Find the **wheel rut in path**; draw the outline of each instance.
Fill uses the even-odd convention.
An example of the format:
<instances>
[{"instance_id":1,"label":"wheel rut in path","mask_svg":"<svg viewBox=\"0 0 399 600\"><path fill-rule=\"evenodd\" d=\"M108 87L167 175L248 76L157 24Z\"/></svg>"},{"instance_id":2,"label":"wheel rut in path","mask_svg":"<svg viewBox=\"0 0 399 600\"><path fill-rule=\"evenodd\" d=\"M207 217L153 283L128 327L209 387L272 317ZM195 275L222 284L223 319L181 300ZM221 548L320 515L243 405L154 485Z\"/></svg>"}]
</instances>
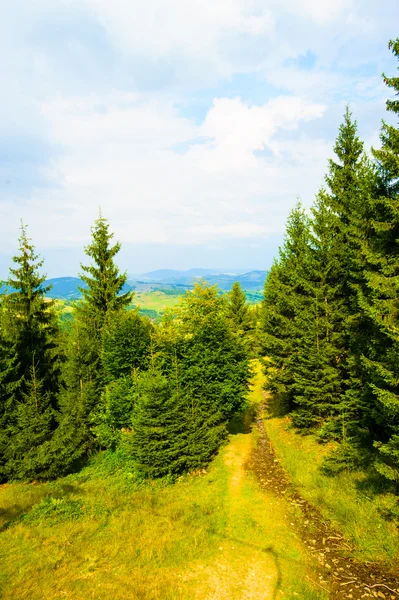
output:
<instances>
[{"instance_id":1,"label":"wheel rut in path","mask_svg":"<svg viewBox=\"0 0 399 600\"><path fill-rule=\"evenodd\" d=\"M228 517L226 535L220 542L217 556L208 564L199 564L186 575L186 579L196 583L193 587L193 598L200 600L274 600L276 591L276 586L279 576L278 568L272 555L247 544L236 535L243 518L252 510L245 497L246 474L245 465L248 461L251 453L251 435L237 435L231 440L224 453L224 463L228 469L229 477L228 482L227 513Z\"/></svg>"},{"instance_id":2,"label":"wheel rut in path","mask_svg":"<svg viewBox=\"0 0 399 600\"><path fill-rule=\"evenodd\" d=\"M353 549L344 538L322 515L318 509L311 505L295 491L289 479L273 449L264 427L263 417L264 405L260 410L256 425L259 433L258 444L253 451L249 467L254 473L261 488L274 492L277 496L284 497L294 506L298 507L301 512L301 519L296 523L302 539L318 563L319 567L319 581L314 583L329 591L331 600L352 599L357 600L365 598L379 598L393 600L399 599L399 573L388 572L383 566L376 563L362 563L349 556Z\"/></svg>"}]
</instances>

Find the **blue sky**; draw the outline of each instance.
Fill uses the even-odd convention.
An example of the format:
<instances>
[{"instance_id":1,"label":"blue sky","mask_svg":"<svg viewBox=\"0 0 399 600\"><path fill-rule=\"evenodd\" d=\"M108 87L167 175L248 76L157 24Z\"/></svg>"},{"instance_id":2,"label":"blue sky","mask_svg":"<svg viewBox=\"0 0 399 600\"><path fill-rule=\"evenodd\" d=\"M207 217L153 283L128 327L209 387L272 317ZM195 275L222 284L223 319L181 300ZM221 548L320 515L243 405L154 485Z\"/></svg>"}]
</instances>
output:
<instances>
[{"instance_id":1,"label":"blue sky","mask_svg":"<svg viewBox=\"0 0 399 600\"><path fill-rule=\"evenodd\" d=\"M399 36L399 8L397 0L323 0L145 0L16 0L3 7L0 23L0 242L0 278L6 277L10 259L16 250L20 218L29 224L29 233L44 259L48 276L76 275L100 205L122 245L119 264L131 274L157 268L223 267L232 269L269 268L283 235L285 219L298 197L309 206L322 183L346 102L350 104L367 148L378 144L378 128L384 115L387 92L380 73L394 74L397 66L387 47L388 39Z\"/></svg>"}]
</instances>

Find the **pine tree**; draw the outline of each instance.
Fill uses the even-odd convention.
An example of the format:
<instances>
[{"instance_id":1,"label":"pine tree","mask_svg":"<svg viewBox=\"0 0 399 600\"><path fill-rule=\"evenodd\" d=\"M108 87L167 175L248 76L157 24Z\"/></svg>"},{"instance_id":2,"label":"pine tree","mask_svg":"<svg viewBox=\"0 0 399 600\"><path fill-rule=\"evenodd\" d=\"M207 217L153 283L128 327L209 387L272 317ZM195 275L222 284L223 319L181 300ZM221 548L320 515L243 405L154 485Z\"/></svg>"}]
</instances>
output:
<instances>
[{"instance_id":1,"label":"pine tree","mask_svg":"<svg viewBox=\"0 0 399 600\"><path fill-rule=\"evenodd\" d=\"M263 353L268 359L267 364L268 386L271 391L276 394L280 407L283 412L292 410L295 406L294 381L293 377L298 356L301 352L302 334L297 331L297 317L304 309L303 302L307 299L306 281L303 276L309 249L309 243L310 229L309 220L299 203L291 213L288 219L284 244L279 251L279 256L272 266L265 283L264 293L262 326L263 334Z\"/></svg>"},{"instance_id":2,"label":"pine tree","mask_svg":"<svg viewBox=\"0 0 399 600\"><path fill-rule=\"evenodd\" d=\"M363 362L368 378L365 398L368 406L366 425L378 451L376 466L380 473L388 479L399 481L399 383L397 366L399 362L399 307L398 303L399 285L399 128L383 122L381 133L382 148L373 151L379 170L381 186L380 195L375 197L371 211L372 217L370 230L364 249L366 264L365 274L366 286L359 295L362 308L367 318L369 341L364 353ZM398 96L399 92L399 78L383 76L385 82ZM387 102L387 110L395 115L399 115L399 100L390 98ZM388 43L394 54L399 60L399 38Z\"/></svg>"},{"instance_id":3,"label":"pine tree","mask_svg":"<svg viewBox=\"0 0 399 600\"><path fill-rule=\"evenodd\" d=\"M120 274L114 260L122 245L118 242L112 246L110 242L114 236L109 230L109 224L100 214L92 229L92 242L84 249L87 256L92 259L92 264L88 266L81 265L82 272L80 276L87 287L81 287L80 290L83 295L82 309L93 323L97 331L101 332L109 315L128 306L134 295L130 292L120 294L126 283L127 277L126 273Z\"/></svg>"},{"instance_id":4,"label":"pine tree","mask_svg":"<svg viewBox=\"0 0 399 600\"><path fill-rule=\"evenodd\" d=\"M177 312L179 318L181 322L181 330L184 337L184 344L181 351L182 373L182 383L185 387L190 389L195 398L201 398L201 402L212 410L212 407L218 407L225 419L230 418L233 414L242 410L245 405L249 372L248 353L241 339L232 332L226 317L226 310L225 299L220 295L216 286L210 286L203 282L195 285L193 290L186 293L182 300Z\"/></svg>"},{"instance_id":5,"label":"pine tree","mask_svg":"<svg viewBox=\"0 0 399 600\"><path fill-rule=\"evenodd\" d=\"M242 335L250 331L253 327L253 319L247 302L245 292L243 291L239 282L235 282L228 296L228 304L226 313L227 317L231 324L234 331Z\"/></svg>"},{"instance_id":6,"label":"pine tree","mask_svg":"<svg viewBox=\"0 0 399 600\"><path fill-rule=\"evenodd\" d=\"M0 306L0 481L6 479L6 474L5 470L6 464L5 451L9 443L8 428L14 417L16 409L16 391L20 386L20 382L18 379L19 366L18 365L18 358L16 353L15 344L5 339L3 335L3 326L1 322L4 317L3 311Z\"/></svg>"},{"instance_id":7,"label":"pine tree","mask_svg":"<svg viewBox=\"0 0 399 600\"><path fill-rule=\"evenodd\" d=\"M152 365L150 370L139 374L135 383L136 390L132 420L133 433L126 439L139 472L148 477L159 477L179 474L206 466L225 439L227 434L223 415L217 406L211 406L195 393L191 387L184 383L183 364L178 360L177 351L171 353L166 359L164 355L160 361L160 342L158 342L158 355L152 355ZM160 365L165 366L167 361L172 367L166 376L161 372Z\"/></svg>"},{"instance_id":8,"label":"pine tree","mask_svg":"<svg viewBox=\"0 0 399 600\"><path fill-rule=\"evenodd\" d=\"M7 282L8 294L2 299L5 312L4 335L14 343L18 361L18 377L21 381L21 391L27 390L23 382L30 379L32 366L35 365L37 379L40 380L44 392L50 391L53 395L58 391L59 366L56 345L58 334L58 326L53 302L46 300L45 295L51 288L43 286L46 277L40 274L39 269L43 266L43 261L39 259L30 240L27 236L26 226L21 225L20 248L20 254L12 258L17 267L10 269L10 276Z\"/></svg>"},{"instance_id":9,"label":"pine tree","mask_svg":"<svg viewBox=\"0 0 399 600\"><path fill-rule=\"evenodd\" d=\"M337 413L342 391L342 376L340 367L343 354L341 339L342 335L342 324L340 320L340 310L342 301L336 276L337 264L334 223L334 215L331 210L325 192L321 191L312 210L311 231L308 245L303 253L301 269L297 269L297 276L302 278L300 310L296 311L295 320L296 339L300 341L301 351L296 354L296 359L292 366L293 376L293 404L296 408L293 417L294 423L300 427L323 426L324 430L328 429L331 420Z\"/></svg>"},{"instance_id":10,"label":"pine tree","mask_svg":"<svg viewBox=\"0 0 399 600\"><path fill-rule=\"evenodd\" d=\"M140 316L138 310L133 311L126 311L116 314L109 325L104 331L103 342L102 360L108 381L113 380L130 375L133 369L145 368L147 366L152 327L151 322L146 318Z\"/></svg>"},{"instance_id":11,"label":"pine tree","mask_svg":"<svg viewBox=\"0 0 399 600\"><path fill-rule=\"evenodd\" d=\"M10 269L10 276L7 282L7 292L2 299L1 322L0 358L2 365L0 378L1 420L2 432L0 436L1 456L3 477L20 479L45 476L50 460L49 446L54 431L57 425L57 396L59 389L59 370L58 327L53 303L46 300L45 294L50 288L42 286L46 278L38 272L44 262L36 255L33 245L27 236L26 227L21 225L20 253L12 259L17 267Z\"/></svg>"},{"instance_id":12,"label":"pine tree","mask_svg":"<svg viewBox=\"0 0 399 600\"><path fill-rule=\"evenodd\" d=\"M22 393L21 401L17 403L11 422L7 428L7 434L9 438L9 442L4 450L5 466L4 470L9 479L15 479L48 478L51 467L51 442L53 435L55 419L55 413L52 407L52 401L50 392L44 390L44 384L38 377L35 363L32 363L30 377L26 381L25 389Z\"/></svg>"}]
</instances>

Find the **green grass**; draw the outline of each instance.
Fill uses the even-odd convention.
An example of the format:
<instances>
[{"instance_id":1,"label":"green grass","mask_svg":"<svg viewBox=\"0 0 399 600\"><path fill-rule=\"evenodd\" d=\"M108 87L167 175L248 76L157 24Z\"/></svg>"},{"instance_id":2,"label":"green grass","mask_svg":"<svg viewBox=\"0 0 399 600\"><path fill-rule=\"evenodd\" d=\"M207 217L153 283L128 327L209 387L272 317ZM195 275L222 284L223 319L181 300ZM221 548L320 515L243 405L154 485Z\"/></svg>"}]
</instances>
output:
<instances>
[{"instance_id":1,"label":"green grass","mask_svg":"<svg viewBox=\"0 0 399 600\"><path fill-rule=\"evenodd\" d=\"M398 497L389 493L383 493L367 485L367 475L360 473L344 472L332 477L322 474L320 468L323 457L329 450L328 446L320 445L312 435L305 436L298 434L292 426L289 417L265 419L265 429L283 465L300 494L312 504L320 508L323 515L332 521L336 527L342 531L346 538L355 548L355 556L361 560L382 561L399 567L399 535L397 520L388 517L398 512Z\"/></svg>"},{"instance_id":2,"label":"green grass","mask_svg":"<svg viewBox=\"0 0 399 600\"><path fill-rule=\"evenodd\" d=\"M3 600L47 600L64 598L105 600L134 599L164 600L206 598L212 599L275 598L317 600L326 599L326 594L312 583L317 577L312 568L312 560L292 528L292 509L287 501L261 491L245 466L256 438L252 433L240 433L232 436L206 473L187 475L171 485L164 481L146 482L136 480L131 465L122 454L108 451L97 456L79 473L52 482L40 484L12 484L0 486L0 515L2 519L0 546L0 586ZM250 395L251 403L259 401L260 385L257 375Z\"/></svg>"},{"instance_id":3,"label":"green grass","mask_svg":"<svg viewBox=\"0 0 399 600\"><path fill-rule=\"evenodd\" d=\"M163 312L167 308L171 308L175 306L179 303L180 299L180 295L173 295L167 294L162 291L152 291L150 292L136 292L133 299L133 303L138 306L142 309L147 309L154 310L158 312Z\"/></svg>"}]
</instances>

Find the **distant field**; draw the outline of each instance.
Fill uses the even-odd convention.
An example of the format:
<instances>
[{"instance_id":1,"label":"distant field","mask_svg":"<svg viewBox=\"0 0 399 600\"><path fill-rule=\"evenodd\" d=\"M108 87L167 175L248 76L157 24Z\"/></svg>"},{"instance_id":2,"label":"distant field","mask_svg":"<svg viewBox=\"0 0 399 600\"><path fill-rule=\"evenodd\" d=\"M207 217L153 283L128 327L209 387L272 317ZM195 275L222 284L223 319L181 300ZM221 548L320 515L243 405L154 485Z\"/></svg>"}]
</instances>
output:
<instances>
[{"instance_id":1,"label":"distant field","mask_svg":"<svg viewBox=\"0 0 399 600\"><path fill-rule=\"evenodd\" d=\"M132 306L140 308L142 314L153 320L159 319L166 308L172 308L178 304L185 292L177 290L154 290L152 291L136 291L134 295ZM58 311L63 322L67 322L73 318L73 308L74 300L55 299L55 304ZM260 303L263 293L259 290L244 290L246 294L248 303L252 305Z\"/></svg>"},{"instance_id":2,"label":"distant field","mask_svg":"<svg viewBox=\"0 0 399 600\"><path fill-rule=\"evenodd\" d=\"M167 294L161 291L152 291L150 292L136 292L133 300L133 304L143 309L154 310L158 312L163 312L167 308L172 307L177 305L179 301L181 296L176 294L176 295Z\"/></svg>"},{"instance_id":3,"label":"distant field","mask_svg":"<svg viewBox=\"0 0 399 600\"><path fill-rule=\"evenodd\" d=\"M158 312L163 312L166 308L170 308L175 306L179 303L180 299L183 294L167 292L159 291L152 291L148 292L136 292L134 298L133 303L143 309L154 310ZM247 301L251 304L256 304L260 302L262 298L262 292L257 290L249 290L251 291L244 290L247 296Z\"/></svg>"}]
</instances>

